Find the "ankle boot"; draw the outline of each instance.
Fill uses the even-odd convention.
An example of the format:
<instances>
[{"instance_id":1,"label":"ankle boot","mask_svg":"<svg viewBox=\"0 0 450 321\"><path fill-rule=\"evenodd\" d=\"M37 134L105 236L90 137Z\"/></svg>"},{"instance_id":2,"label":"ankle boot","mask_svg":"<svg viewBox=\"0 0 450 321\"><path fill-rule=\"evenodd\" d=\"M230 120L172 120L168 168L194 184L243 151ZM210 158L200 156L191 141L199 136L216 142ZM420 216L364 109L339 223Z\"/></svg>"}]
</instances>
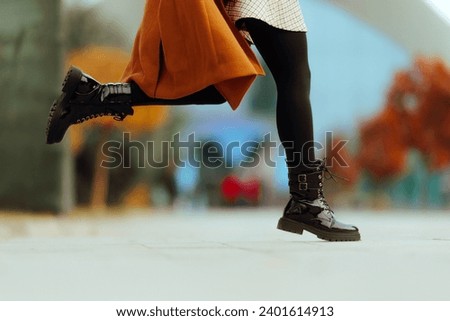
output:
<instances>
[{"instance_id":1,"label":"ankle boot","mask_svg":"<svg viewBox=\"0 0 450 321\"><path fill-rule=\"evenodd\" d=\"M311 169L302 171L289 170L289 182L291 198L285 208L284 213L277 226L278 229L294 233L302 234L304 230L316 235L318 238L330 241L356 241L360 240L360 234L358 228L336 221L334 214L324 197L323 192L323 181L325 172L329 173L325 166L325 161L318 161Z\"/></svg>"},{"instance_id":2,"label":"ankle boot","mask_svg":"<svg viewBox=\"0 0 450 321\"><path fill-rule=\"evenodd\" d=\"M62 86L62 92L59 98L55 100L50 110L46 132L47 140L47 144L59 143L63 138L69 126L91 119L102 116L112 116L115 120L122 121L126 116L134 114L131 105L131 89L130 84L126 83L108 84L101 84L91 77L75 67L71 67L66 76Z\"/></svg>"}]
</instances>

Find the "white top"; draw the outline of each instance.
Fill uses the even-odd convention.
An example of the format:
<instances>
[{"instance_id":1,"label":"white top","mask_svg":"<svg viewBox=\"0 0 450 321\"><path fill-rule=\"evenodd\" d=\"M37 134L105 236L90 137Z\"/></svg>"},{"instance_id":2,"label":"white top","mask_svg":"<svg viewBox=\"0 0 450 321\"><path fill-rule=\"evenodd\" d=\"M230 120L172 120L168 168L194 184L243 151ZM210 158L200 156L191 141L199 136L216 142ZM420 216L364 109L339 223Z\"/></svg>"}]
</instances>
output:
<instances>
[{"instance_id":1,"label":"white top","mask_svg":"<svg viewBox=\"0 0 450 321\"><path fill-rule=\"evenodd\" d=\"M242 18L255 18L263 21L274 27L281 29L292 31L299 31L306 32L307 28L304 19L298 0L233 0L235 1L230 1L226 7L228 14L235 23ZM245 26L241 26L238 22L237 26L245 30ZM245 33L247 39L252 40L247 33Z\"/></svg>"}]
</instances>

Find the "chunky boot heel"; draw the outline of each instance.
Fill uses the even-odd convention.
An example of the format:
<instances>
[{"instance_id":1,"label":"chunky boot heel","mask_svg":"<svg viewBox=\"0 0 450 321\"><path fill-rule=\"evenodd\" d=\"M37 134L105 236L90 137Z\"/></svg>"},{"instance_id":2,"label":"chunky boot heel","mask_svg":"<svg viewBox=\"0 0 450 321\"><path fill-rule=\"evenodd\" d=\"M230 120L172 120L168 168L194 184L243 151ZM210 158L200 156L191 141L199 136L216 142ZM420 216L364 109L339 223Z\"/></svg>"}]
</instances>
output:
<instances>
[{"instance_id":1,"label":"chunky boot heel","mask_svg":"<svg viewBox=\"0 0 450 321\"><path fill-rule=\"evenodd\" d=\"M277 228L278 229L285 231L302 235L303 233L303 229L299 224L292 220L290 220L284 217L283 217L281 218L280 218L278 223Z\"/></svg>"}]
</instances>

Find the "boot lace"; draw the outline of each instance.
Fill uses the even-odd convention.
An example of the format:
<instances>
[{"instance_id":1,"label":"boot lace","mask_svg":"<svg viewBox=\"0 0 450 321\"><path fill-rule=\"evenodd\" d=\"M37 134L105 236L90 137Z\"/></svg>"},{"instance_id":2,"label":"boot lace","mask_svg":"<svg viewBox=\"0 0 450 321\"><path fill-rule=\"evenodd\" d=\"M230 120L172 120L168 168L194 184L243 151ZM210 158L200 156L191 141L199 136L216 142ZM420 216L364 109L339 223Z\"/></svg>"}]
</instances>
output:
<instances>
[{"instance_id":1,"label":"boot lace","mask_svg":"<svg viewBox=\"0 0 450 321\"><path fill-rule=\"evenodd\" d=\"M323 191L323 186L321 186L321 187L318 191L318 201L330 219L334 219L334 212L329 205L326 200ZM321 166L319 168L323 173L324 177L322 177L326 180L332 179L333 181L337 182L336 178L348 181L348 179L343 177L341 177L331 172L329 169L325 164L326 164L326 160L325 158L322 162Z\"/></svg>"},{"instance_id":2,"label":"boot lace","mask_svg":"<svg viewBox=\"0 0 450 321\"><path fill-rule=\"evenodd\" d=\"M83 93L78 93L79 96L88 96L92 95L95 91L99 91L100 97L100 101L104 102L109 95L114 94L121 94L128 93L128 90L126 89L117 88L116 84L105 84L103 87L97 84L92 87L90 91ZM117 121L123 121L127 115L123 112L111 111L93 113L89 115L85 116L80 116L76 119L76 123L79 124L92 119L105 116L113 116L113 119Z\"/></svg>"}]
</instances>

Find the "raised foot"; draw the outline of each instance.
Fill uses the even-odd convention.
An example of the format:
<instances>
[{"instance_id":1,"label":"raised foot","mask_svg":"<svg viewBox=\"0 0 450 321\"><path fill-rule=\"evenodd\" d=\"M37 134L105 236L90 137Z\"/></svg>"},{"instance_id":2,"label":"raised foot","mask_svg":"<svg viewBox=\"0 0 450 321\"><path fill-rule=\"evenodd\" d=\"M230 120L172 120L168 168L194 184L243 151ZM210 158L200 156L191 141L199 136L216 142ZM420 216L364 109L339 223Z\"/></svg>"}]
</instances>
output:
<instances>
[{"instance_id":1,"label":"raised foot","mask_svg":"<svg viewBox=\"0 0 450 321\"><path fill-rule=\"evenodd\" d=\"M62 85L62 93L53 103L50 110L46 130L46 143L48 144L59 143L63 138L68 128L71 124L69 119L64 119L65 114L69 113L68 107L70 99L77 87L82 77L82 71L75 67L71 67L67 73Z\"/></svg>"}]
</instances>

